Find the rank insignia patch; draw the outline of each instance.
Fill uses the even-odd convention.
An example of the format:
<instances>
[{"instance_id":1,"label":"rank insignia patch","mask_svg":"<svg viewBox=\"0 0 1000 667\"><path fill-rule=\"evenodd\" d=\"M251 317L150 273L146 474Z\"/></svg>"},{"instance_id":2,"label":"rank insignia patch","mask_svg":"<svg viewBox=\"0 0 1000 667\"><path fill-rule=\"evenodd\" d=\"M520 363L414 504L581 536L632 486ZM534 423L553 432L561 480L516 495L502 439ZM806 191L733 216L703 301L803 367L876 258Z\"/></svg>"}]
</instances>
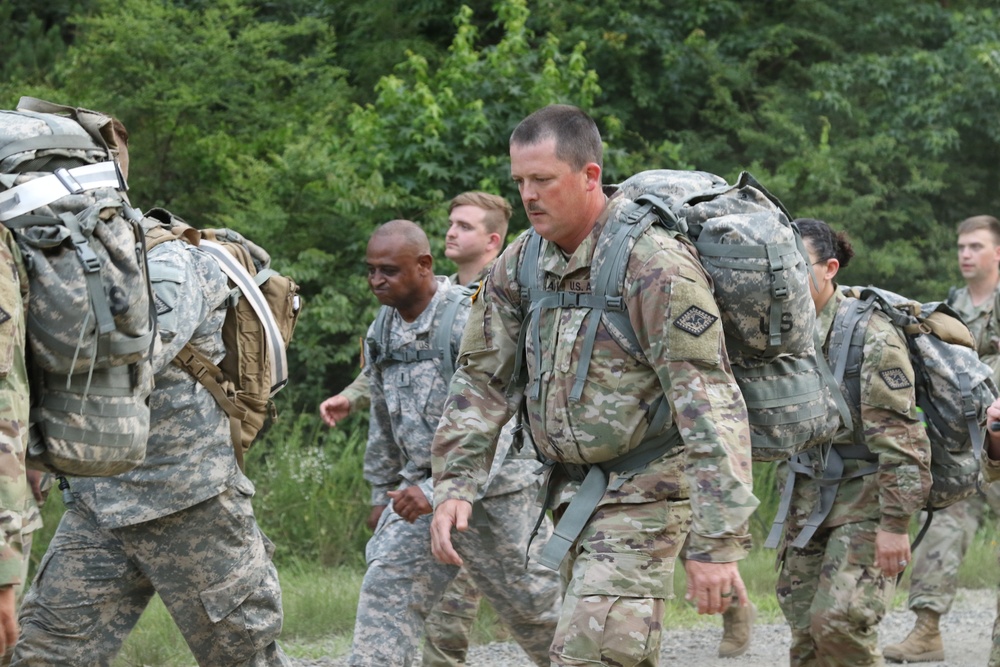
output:
<instances>
[{"instance_id":1,"label":"rank insignia patch","mask_svg":"<svg viewBox=\"0 0 1000 667\"><path fill-rule=\"evenodd\" d=\"M161 316L173 310L173 307L169 305L164 301L160 297L154 293L153 295L154 299L154 303L157 315Z\"/></svg>"},{"instance_id":2,"label":"rank insignia patch","mask_svg":"<svg viewBox=\"0 0 1000 667\"><path fill-rule=\"evenodd\" d=\"M11 315L2 308L0 308L0 324L4 323L11 319Z\"/></svg>"},{"instance_id":3,"label":"rank insignia patch","mask_svg":"<svg viewBox=\"0 0 1000 667\"><path fill-rule=\"evenodd\" d=\"M678 328L697 337L706 332L718 318L718 317L695 306L690 306L687 310L674 320L673 325Z\"/></svg>"},{"instance_id":4,"label":"rank insignia patch","mask_svg":"<svg viewBox=\"0 0 1000 667\"><path fill-rule=\"evenodd\" d=\"M905 389L911 387L911 383L902 369L898 367L881 371L879 373L886 385L892 390L896 390Z\"/></svg>"}]
</instances>

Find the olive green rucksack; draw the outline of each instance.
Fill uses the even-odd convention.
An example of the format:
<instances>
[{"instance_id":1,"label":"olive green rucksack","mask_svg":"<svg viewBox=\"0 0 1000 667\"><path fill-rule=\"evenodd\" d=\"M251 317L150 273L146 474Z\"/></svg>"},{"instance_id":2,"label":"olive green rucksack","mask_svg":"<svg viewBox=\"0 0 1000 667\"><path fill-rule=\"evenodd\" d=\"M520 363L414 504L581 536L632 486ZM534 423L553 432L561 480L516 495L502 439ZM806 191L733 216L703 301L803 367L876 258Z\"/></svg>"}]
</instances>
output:
<instances>
[{"instance_id":1,"label":"olive green rucksack","mask_svg":"<svg viewBox=\"0 0 1000 667\"><path fill-rule=\"evenodd\" d=\"M149 424L155 313L152 307L144 246L136 212L130 207L125 193L126 187L116 160L117 146L110 116L24 97L16 110L0 111L0 221L12 231L24 257L30 288L27 323L32 425L27 453L28 466L74 476L107 476L127 471L144 461Z\"/></svg>"}]
</instances>

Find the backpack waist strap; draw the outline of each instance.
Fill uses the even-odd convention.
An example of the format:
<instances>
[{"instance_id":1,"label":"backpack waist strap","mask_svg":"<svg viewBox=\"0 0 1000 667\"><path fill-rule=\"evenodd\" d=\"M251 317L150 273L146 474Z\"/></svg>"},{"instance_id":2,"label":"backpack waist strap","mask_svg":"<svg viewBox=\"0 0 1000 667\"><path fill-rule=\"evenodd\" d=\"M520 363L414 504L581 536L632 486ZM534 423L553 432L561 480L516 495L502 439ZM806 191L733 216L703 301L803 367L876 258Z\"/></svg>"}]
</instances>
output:
<instances>
[{"instance_id":1,"label":"backpack waist strap","mask_svg":"<svg viewBox=\"0 0 1000 667\"><path fill-rule=\"evenodd\" d=\"M558 467L572 479L579 479L584 474L580 487L555 527L553 534L539 555L539 563L553 570L558 570L567 552L580 534L609 487L609 474L613 472L619 474L612 487L618 488L634 473L654 461L661 458L681 442L679 430L674 427L667 432L645 440L632 450L619 457L606 462L590 465L563 464L553 461L545 462L549 469L548 488L542 510L544 516L553 486L551 472Z\"/></svg>"}]
</instances>

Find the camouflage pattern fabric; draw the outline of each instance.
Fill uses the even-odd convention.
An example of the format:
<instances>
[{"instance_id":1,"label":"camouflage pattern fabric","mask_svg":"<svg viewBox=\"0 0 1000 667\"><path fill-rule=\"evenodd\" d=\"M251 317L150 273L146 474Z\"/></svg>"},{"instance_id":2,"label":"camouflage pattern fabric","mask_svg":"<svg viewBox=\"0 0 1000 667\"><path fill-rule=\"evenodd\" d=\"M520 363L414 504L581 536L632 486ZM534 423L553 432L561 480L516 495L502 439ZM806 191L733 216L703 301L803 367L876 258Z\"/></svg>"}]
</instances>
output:
<instances>
[{"instance_id":1,"label":"camouflage pattern fabric","mask_svg":"<svg viewBox=\"0 0 1000 667\"><path fill-rule=\"evenodd\" d=\"M665 599L673 598L671 589L675 563L690 527L691 507L688 501L659 500L648 504L606 505L596 512L578 541L578 546L563 564L563 576L568 586L552 651L558 665L632 665L654 667L658 662ZM616 540L609 544L605 534L615 534Z\"/></svg>"},{"instance_id":2,"label":"camouflage pattern fabric","mask_svg":"<svg viewBox=\"0 0 1000 667\"><path fill-rule=\"evenodd\" d=\"M70 480L73 497L25 599L20 618L22 633L11 664L74 664L82 654L94 664L109 664L153 593L159 593L200 664L283 665L288 663L275 641L282 622L280 591L270 556L271 547L256 524L250 501L255 488L237 467L226 414L203 386L171 360L189 339L217 364L224 352L220 331L226 310L219 308L229 291L225 277L212 257L181 240L162 243L150 252L149 265L158 312L158 344L154 350L155 388L151 397L152 423L145 462L136 469L112 478L75 478Z\"/></svg>"},{"instance_id":3,"label":"camouflage pattern fabric","mask_svg":"<svg viewBox=\"0 0 1000 667\"><path fill-rule=\"evenodd\" d=\"M658 501L692 499L688 558L725 563L743 558L750 543L746 522L759 501L752 494L749 429L745 404L728 365L719 313L706 276L691 246L654 227L637 239L626 267L624 299L647 364L629 356L603 324L599 326L581 400L567 400L576 375L587 308L547 309L540 314L541 345L536 349L529 335L525 358L529 377L541 378L537 399L528 391L526 404L531 438L543 456L562 462L587 464L611 460L633 448L646 436L653 406L664 396L672 410L662 430L678 427L685 445L633 474L611 475L610 489L599 502L599 511L627 513ZM450 397L433 445L436 505L450 498L472 502L495 454L495 436L516 411L523 393L506 394L523 325L518 267L526 236L522 235L499 257L472 308ZM546 288L588 293L594 251L607 217L605 210L592 232L569 258L549 242L542 243L540 263L546 274ZM628 593L635 601L667 595L660 577L642 577ZM608 572L599 559L584 558L571 572L570 587L580 581ZM651 619L656 610L648 604L625 604L615 612L635 620ZM601 651L635 644L614 630L603 635ZM601 534L604 543L586 546L596 553L619 542L619 532ZM567 597L559 632L590 621L566 621L567 609L575 608L573 597ZM571 497L576 485L563 480L556 489L559 503ZM553 664L573 664L568 656L552 653ZM642 653L656 656L659 647L647 646ZM580 555L580 540L571 549L571 557ZM564 646L564 639L557 635L553 646ZM627 567L623 576L632 576L635 568ZM656 570L670 567L656 560Z\"/></svg>"},{"instance_id":4,"label":"camouflage pattern fabric","mask_svg":"<svg viewBox=\"0 0 1000 667\"><path fill-rule=\"evenodd\" d=\"M911 575L908 605L910 609L927 608L944 615L950 610L958 587L958 571L976 531L986 515L987 505L993 509L993 518L1000 517L1000 485L991 484L984 487L985 497L977 494L935 513L930 527L913 555L913 570ZM1000 382L1000 334L993 311L996 299L989 299L979 306L973 305L967 286L956 290L949 301L968 326L976 342L980 359L994 369L994 380ZM984 462L983 473L988 476L991 467Z\"/></svg>"},{"instance_id":5,"label":"camouflage pattern fabric","mask_svg":"<svg viewBox=\"0 0 1000 667\"><path fill-rule=\"evenodd\" d=\"M103 529L89 509L77 502L68 507L24 602L21 617L24 632L15 649L12 665L74 665L85 655L89 665L109 665L154 594L158 593L173 617L199 665L231 665L264 666L289 664L275 641L281 629L281 597L276 570L270 560L273 546L257 528L251 505L251 488L234 487L200 504L157 520L115 529Z\"/></svg>"},{"instance_id":6,"label":"camouflage pattern fabric","mask_svg":"<svg viewBox=\"0 0 1000 667\"><path fill-rule=\"evenodd\" d=\"M914 373L904 340L882 313L876 310L866 328L862 352L860 417L868 448L878 457L876 472L840 482L831 511L805 547L797 548L791 545L819 500L820 483L802 474L797 477L790 506L777 591L783 613L792 630L791 665L882 665L877 645L877 626L894 591L894 580L883 576L875 564L875 541L877 529L905 535L912 517L923 507L930 489L930 445L916 408ZM838 289L819 314L817 325L827 339L844 296ZM842 426L833 442L853 445L853 433ZM844 475L870 464L866 461L844 460ZM779 471L779 488L783 487L788 468L782 465Z\"/></svg>"},{"instance_id":7,"label":"camouflage pattern fabric","mask_svg":"<svg viewBox=\"0 0 1000 667\"><path fill-rule=\"evenodd\" d=\"M455 667L465 664L469 646L471 631L477 617L481 594L465 568L461 568L455 578L450 582L441 598L431 611L424 623L425 637L421 662L422 667Z\"/></svg>"},{"instance_id":8,"label":"camouflage pattern fabric","mask_svg":"<svg viewBox=\"0 0 1000 667\"><path fill-rule=\"evenodd\" d=\"M880 569L875 566L875 536L879 522L871 520L843 524L836 527L821 527L804 548L787 550L776 587L779 604L791 628L789 667L822 666L858 667L884 664L877 642L877 627L890 605L895 588L895 578L883 576Z\"/></svg>"},{"instance_id":9,"label":"camouflage pattern fabric","mask_svg":"<svg viewBox=\"0 0 1000 667\"><path fill-rule=\"evenodd\" d=\"M0 226L0 265L4 274L0 277L0 339L3 343L0 349L0 585L23 585L22 530L23 518L28 509L31 496L26 477L25 459L29 422L29 389L25 359L26 305L28 281L20 251L7 227Z\"/></svg>"},{"instance_id":10,"label":"camouflage pattern fabric","mask_svg":"<svg viewBox=\"0 0 1000 667\"><path fill-rule=\"evenodd\" d=\"M362 584L350 662L351 667L397 665L404 667L413 662L427 616L459 569L436 561L430 551L430 513L410 524L394 513L387 491L418 485L429 501L433 492L430 474L430 445L448 390L437 359L388 366L385 373L374 363L370 344L366 352L371 394L369 435L364 467L365 478L372 486L372 505L388 504L366 549L368 567ZM533 501L537 493L537 483L532 475L521 479L519 490L486 498L482 503L490 530L486 531L474 524L458 543L467 571L479 590L486 596L519 643L538 665L548 665L548 646L556 627L559 592L558 575L534 563L524 569L524 553L538 511ZM456 289L447 278L438 277L438 288L428 307L410 324L392 312L390 342L394 350L425 345L440 325L447 290ZM453 352L457 354L469 309L462 307L452 326ZM552 526L545 524L539 539L544 541ZM374 340L374 330L369 328L369 340Z\"/></svg>"}]
</instances>

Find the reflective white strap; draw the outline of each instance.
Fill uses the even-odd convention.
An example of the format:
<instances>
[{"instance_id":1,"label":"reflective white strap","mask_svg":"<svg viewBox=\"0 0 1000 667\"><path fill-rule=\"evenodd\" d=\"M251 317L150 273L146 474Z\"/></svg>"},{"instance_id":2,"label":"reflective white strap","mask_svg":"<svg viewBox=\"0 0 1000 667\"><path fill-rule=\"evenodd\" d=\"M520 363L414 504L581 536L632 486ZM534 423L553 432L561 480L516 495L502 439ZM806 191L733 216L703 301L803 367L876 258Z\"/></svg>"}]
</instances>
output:
<instances>
[{"instance_id":1,"label":"reflective white strap","mask_svg":"<svg viewBox=\"0 0 1000 667\"><path fill-rule=\"evenodd\" d=\"M272 396L287 382L288 376L287 360L284 342L278 326L263 294L250 273L227 251L219 244L202 238L198 247L212 255L226 274L241 290L244 298L248 299L251 306L264 327L268 356L271 368L271 388L270 392Z\"/></svg>"},{"instance_id":2,"label":"reflective white strap","mask_svg":"<svg viewBox=\"0 0 1000 667\"><path fill-rule=\"evenodd\" d=\"M54 173L32 180L0 193L0 221L7 221L53 202L67 195L105 187L125 189L114 161L107 161L68 169L59 169Z\"/></svg>"}]
</instances>

